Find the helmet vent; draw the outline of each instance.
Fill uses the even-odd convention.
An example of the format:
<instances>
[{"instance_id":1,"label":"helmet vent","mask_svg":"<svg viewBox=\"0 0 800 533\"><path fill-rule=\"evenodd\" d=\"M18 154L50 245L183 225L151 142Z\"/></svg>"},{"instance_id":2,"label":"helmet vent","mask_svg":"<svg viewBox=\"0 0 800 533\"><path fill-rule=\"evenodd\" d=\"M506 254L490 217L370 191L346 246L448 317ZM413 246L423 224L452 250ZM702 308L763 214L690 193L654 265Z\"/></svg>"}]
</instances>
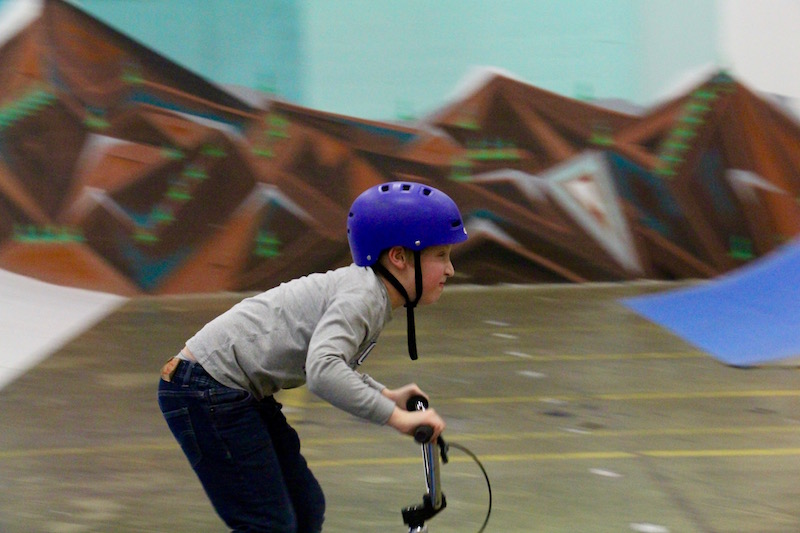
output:
<instances>
[{"instance_id":1,"label":"helmet vent","mask_svg":"<svg viewBox=\"0 0 800 533\"><path fill-rule=\"evenodd\" d=\"M385 184L380 187L381 192L387 192L390 190L390 186L389 184Z\"/></svg>"},{"instance_id":2,"label":"helmet vent","mask_svg":"<svg viewBox=\"0 0 800 533\"><path fill-rule=\"evenodd\" d=\"M401 189L404 191L408 191L411 189L411 185L409 184L402 184Z\"/></svg>"},{"instance_id":3,"label":"helmet vent","mask_svg":"<svg viewBox=\"0 0 800 533\"><path fill-rule=\"evenodd\" d=\"M425 196L429 196L432 192L433 191L429 188L423 188L422 190L422 194Z\"/></svg>"}]
</instances>

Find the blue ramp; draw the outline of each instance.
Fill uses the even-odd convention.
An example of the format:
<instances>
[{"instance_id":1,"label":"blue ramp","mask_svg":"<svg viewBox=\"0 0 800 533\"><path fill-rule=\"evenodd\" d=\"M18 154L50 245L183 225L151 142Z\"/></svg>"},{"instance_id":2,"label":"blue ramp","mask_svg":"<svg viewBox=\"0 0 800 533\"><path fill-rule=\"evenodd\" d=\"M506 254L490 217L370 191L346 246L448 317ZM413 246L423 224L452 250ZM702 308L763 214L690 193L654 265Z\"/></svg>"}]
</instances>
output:
<instances>
[{"instance_id":1,"label":"blue ramp","mask_svg":"<svg viewBox=\"0 0 800 533\"><path fill-rule=\"evenodd\" d=\"M735 366L752 366L782 362L800 357L800 240L796 240L733 272L698 286L657 294L625 299L621 302L646 318L662 326L727 364Z\"/></svg>"}]
</instances>

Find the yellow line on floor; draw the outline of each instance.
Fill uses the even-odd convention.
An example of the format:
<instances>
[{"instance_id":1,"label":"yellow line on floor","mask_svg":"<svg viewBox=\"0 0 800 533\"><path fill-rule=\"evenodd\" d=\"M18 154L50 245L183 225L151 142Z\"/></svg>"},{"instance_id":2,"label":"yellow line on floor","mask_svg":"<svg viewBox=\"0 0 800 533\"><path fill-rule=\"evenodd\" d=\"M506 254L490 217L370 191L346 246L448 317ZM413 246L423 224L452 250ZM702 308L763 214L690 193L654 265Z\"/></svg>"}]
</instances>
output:
<instances>
[{"instance_id":1,"label":"yellow line on floor","mask_svg":"<svg viewBox=\"0 0 800 533\"><path fill-rule=\"evenodd\" d=\"M631 452L619 451L568 452L558 453L492 454L478 456L482 463L573 461L627 459L634 459L638 457L663 458L672 459L758 457L771 457L800 456L800 448L758 448L754 449L712 449L690 450L648 450ZM390 466L420 464L420 457L406 457L404 458L380 458L342 459L309 461L309 465L313 468L328 468L362 466ZM460 456L454 456L451 452L450 463L468 463L473 461L470 457Z\"/></svg>"},{"instance_id":2,"label":"yellow line on floor","mask_svg":"<svg viewBox=\"0 0 800 533\"><path fill-rule=\"evenodd\" d=\"M698 436L743 435L790 433L800 432L800 424L787 426L758 426L724 427L670 428L643 429L637 430L588 430L576 432L563 430L557 431L495 433L479 434L458 434L456 438L460 441L496 441L519 440L545 440L567 438L598 438L675 437Z\"/></svg>"},{"instance_id":3,"label":"yellow line on floor","mask_svg":"<svg viewBox=\"0 0 800 533\"><path fill-rule=\"evenodd\" d=\"M723 458L800 456L800 448L759 448L753 449L645 450L636 452L616 451L567 452L559 453L490 454L478 456L482 462L530 462L596 460L613 459L629 459L641 456L656 458L676 459L681 458ZM177 444L171 444L140 446L133 445L108 447L62 448L51 448L35 450L16 450L0 452L0 459L11 459L103 454L112 453L132 453L146 451L168 451L178 453ZM422 460L416 455L403 457L361 458L318 460L308 460L312 468L359 466L392 466L418 464ZM471 462L472 458L450 454L450 462L461 463Z\"/></svg>"},{"instance_id":4,"label":"yellow line on floor","mask_svg":"<svg viewBox=\"0 0 800 533\"><path fill-rule=\"evenodd\" d=\"M154 444L135 444L100 446L78 447L51 448L10 450L0 451L0 460L7 459L46 457L102 454L115 453L133 453L149 451L180 451L177 442L173 442L165 441L164 443Z\"/></svg>"},{"instance_id":5,"label":"yellow line on floor","mask_svg":"<svg viewBox=\"0 0 800 533\"><path fill-rule=\"evenodd\" d=\"M619 326L615 324L591 324L577 325L573 324L555 325L536 324L523 326L507 326L471 325L463 335L477 338L481 338L494 333L521 334L569 334L577 332L610 331ZM653 330L657 332L665 331L660 325L645 321L638 321L634 323L626 324L625 328L647 330ZM405 329L392 328L384 330L381 334L381 338L389 338L404 337L407 333ZM419 338L440 335L441 331L424 327L416 330Z\"/></svg>"},{"instance_id":6,"label":"yellow line on floor","mask_svg":"<svg viewBox=\"0 0 800 533\"><path fill-rule=\"evenodd\" d=\"M797 390L748 390L726 391L697 391L675 392L660 391L654 392L614 393L587 394L583 396L571 396L567 395L551 396L525 396L457 398L437 400L437 404L453 403L470 404L486 404L531 403L549 401L574 401L591 399L609 401L639 401L672 400L707 399L741 398L768 397L800 397L800 389Z\"/></svg>"},{"instance_id":7,"label":"yellow line on floor","mask_svg":"<svg viewBox=\"0 0 800 533\"><path fill-rule=\"evenodd\" d=\"M730 427L664 428L633 430L595 430L579 433L564 431L498 433L476 434L457 434L452 437L459 442L518 440L537 440L563 438L624 438L637 437L771 434L800 432L800 425L781 426L752 426ZM26 458L150 452L169 452L180 453L178 443L165 439L159 442L99 446L5 450L0 450L0 460ZM701 457L795 455L800 448L779 448L775 449L713 450L656 450L636 452L640 455L656 457ZM374 444L402 438L390 432L372 437L311 437L301 439L305 446L333 446L357 443L364 444ZM610 454L614 456L623 453L634 456L631 452L582 452L549 454L518 454L488 455L486 460L520 460L527 457L531 460L559 459L604 458L596 454ZM414 459L396 458L350 459L323 461L316 462L325 465L356 461L352 464L402 464L419 461L415 454Z\"/></svg>"},{"instance_id":8,"label":"yellow line on floor","mask_svg":"<svg viewBox=\"0 0 800 533\"><path fill-rule=\"evenodd\" d=\"M516 356L508 355L459 356L453 355L433 355L426 357L424 361L425 365L432 364L471 364L521 362L574 362L597 361L643 360L664 359L668 360L681 359L708 358L708 356L700 352L673 352L669 353L659 352L631 353L570 354L538 355L522 353ZM399 360L395 358L386 358L382 359L378 357L369 361L368 366L391 366L405 364L405 360Z\"/></svg>"},{"instance_id":9,"label":"yellow line on floor","mask_svg":"<svg viewBox=\"0 0 800 533\"><path fill-rule=\"evenodd\" d=\"M796 390L768 390L710 391L680 392L655 392L633 393L614 393L600 394L595 396L596 398L611 401L663 400L706 399L733 398L774 397L795 397L800 396L800 389Z\"/></svg>"},{"instance_id":10,"label":"yellow line on floor","mask_svg":"<svg viewBox=\"0 0 800 533\"><path fill-rule=\"evenodd\" d=\"M715 458L738 457L762 457L785 456L793 456L800 455L800 448L761 448L757 449L720 449L698 450L655 450L640 452L640 455L659 458Z\"/></svg>"},{"instance_id":11,"label":"yellow line on floor","mask_svg":"<svg viewBox=\"0 0 800 533\"><path fill-rule=\"evenodd\" d=\"M480 405L515 404L584 401L590 400L605 401L673 401L704 399L708 400L738 398L789 398L800 397L800 389L780 390L759 389L751 390L691 391L666 391L615 393L588 393L584 395L496 396L441 398L436 400L437 405L459 404ZM319 400L303 401L296 401L291 398L279 398L282 404L293 409L333 409L332 405ZM286 413L291 417L293 413Z\"/></svg>"},{"instance_id":12,"label":"yellow line on floor","mask_svg":"<svg viewBox=\"0 0 800 533\"><path fill-rule=\"evenodd\" d=\"M521 462L536 461L606 459L634 458L637 454L621 451L598 451L593 452L547 453L513 454L504 454L480 455L479 459L483 462ZM309 465L313 468L353 466L385 466L417 464L422 464L421 458L415 455L411 457L383 459L379 458L344 459L309 461ZM464 463L473 462L472 458L464 456L455 456L451 453L450 462L455 463Z\"/></svg>"}]
</instances>

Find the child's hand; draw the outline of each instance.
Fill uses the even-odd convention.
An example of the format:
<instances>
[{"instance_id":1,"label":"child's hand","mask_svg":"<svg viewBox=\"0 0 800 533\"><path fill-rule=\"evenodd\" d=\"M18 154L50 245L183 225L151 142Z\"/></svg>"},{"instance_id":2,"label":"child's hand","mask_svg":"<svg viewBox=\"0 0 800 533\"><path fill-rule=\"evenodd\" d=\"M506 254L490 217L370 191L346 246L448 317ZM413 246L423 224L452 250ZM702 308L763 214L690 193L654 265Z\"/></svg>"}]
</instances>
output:
<instances>
[{"instance_id":1,"label":"child's hand","mask_svg":"<svg viewBox=\"0 0 800 533\"><path fill-rule=\"evenodd\" d=\"M394 428L401 433L413 436L416 429L420 426L426 425L431 427L433 430L431 441L435 442L439 435L445 428L446 425L443 419L432 409L427 409L423 411L417 411L409 412L396 406L388 421L388 425Z\"/></svg>"},{"instance_id":2,"label":"child's hand","mask_svg":"<svg viewBox=\"0 0 800 533\"><path fill-rule=\"evenodd\" d=\"M393 401L400 409L406 409L408 399L414 396L421 396L428 399L428 397L416 384L412 383L396 389L383 389L382 394Z\"/></svg>"}]
</instances>

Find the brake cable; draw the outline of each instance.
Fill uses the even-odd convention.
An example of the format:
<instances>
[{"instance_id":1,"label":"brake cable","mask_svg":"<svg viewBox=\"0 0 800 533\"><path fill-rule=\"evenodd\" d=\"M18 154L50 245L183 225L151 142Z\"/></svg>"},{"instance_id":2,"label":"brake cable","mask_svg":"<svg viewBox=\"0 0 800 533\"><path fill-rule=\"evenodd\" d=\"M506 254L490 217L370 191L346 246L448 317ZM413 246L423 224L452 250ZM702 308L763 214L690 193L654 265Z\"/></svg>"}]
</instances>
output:
<instances>
[{"instance_id":1,"label":"brake cable","mask_svg":"<svg viewBox=\"0 0 800 533\"><path fill-rule=\"evenodd\" d=\"M489 477L483 465L477 456L467 448L457 443L451 441L443 445L446 448L453 447L468 455L477 465L480 469L485 479L488 493L488 509L483 523L477 533L483 533L489 521L492 508L492 491Z\"/></svg>"}]
</instances>

